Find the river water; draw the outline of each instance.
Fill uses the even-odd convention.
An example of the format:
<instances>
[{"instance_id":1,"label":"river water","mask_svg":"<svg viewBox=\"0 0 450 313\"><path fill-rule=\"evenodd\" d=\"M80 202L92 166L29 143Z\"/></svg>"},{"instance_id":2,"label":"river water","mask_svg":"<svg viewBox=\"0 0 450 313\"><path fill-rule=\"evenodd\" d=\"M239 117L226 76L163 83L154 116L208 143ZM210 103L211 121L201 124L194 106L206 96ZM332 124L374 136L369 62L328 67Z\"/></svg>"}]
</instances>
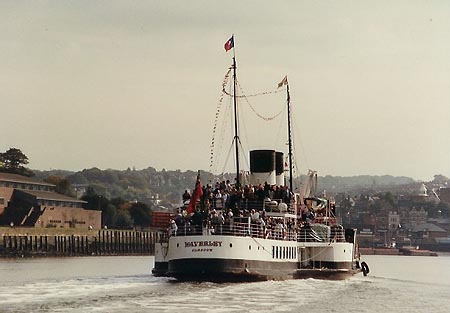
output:
<instances>
[{"instance_id":1,"label":"river water","mask_svg":"<svg viewBox=\"0 0 450 313\"><path fill-rule=\"evenodd\" d=\"M450 312L450 254L437 257L370 256L362 257L370 265L370 274L366 277L359 275L344 281L299 280L225 284L201 283L176 283L169 279L153 277L150 273L153 263L153 257L100 257L0 260L0 312L140 312L262 312L383 312Z\"/></svg>"}]
</instances>

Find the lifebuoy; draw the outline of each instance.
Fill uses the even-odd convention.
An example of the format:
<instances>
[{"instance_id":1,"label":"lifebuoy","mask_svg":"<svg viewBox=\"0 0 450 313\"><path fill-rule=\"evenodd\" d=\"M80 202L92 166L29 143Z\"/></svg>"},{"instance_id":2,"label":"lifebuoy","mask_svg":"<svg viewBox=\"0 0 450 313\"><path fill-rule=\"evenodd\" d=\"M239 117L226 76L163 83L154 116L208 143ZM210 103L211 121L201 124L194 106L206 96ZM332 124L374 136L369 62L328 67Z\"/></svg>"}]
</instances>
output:
<instances>
[{"instance_id":1,"label":"lifebuoy","mask_svg":"<svg viewBox=\"0 0 450 313\"><path fill-rule=\"evenodd\" d=\"M361 262L361 269L363 273L364 276L367 276L370 271L368 266L366 262Z\"/></svg>"}]
</instances>

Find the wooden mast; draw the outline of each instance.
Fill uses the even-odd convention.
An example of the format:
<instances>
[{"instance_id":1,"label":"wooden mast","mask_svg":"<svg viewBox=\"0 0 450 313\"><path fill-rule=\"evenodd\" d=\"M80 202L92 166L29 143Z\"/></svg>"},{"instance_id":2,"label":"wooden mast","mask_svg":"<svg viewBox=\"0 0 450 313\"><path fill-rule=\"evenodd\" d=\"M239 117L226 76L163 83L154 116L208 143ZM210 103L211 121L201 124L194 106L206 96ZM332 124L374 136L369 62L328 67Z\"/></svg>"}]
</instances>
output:
<instances>
[{"instance_id":1,"label":"wooden mast","mask_svg":"<svg viewBox=\"0 0 450 313\"><path fill-rule=\"evenodd\" d=\"M234 33L233 35L233 66L232 64L233 70L233 93L234 115L234 134L235 149L236 171L236 188L240 188L240 179L239 175L240 171L239 160L239 143L238 122L237 99L237 81L236 70L237 70L235 53L234 44Z\"/></svg>"},{"instance_id":2,"label":"wooden mast","mask_svg":"<svg viewBox=\"0 0 450 313\"><path fill-rule=\"evenodd\" d=\"M289 149L288 153L289 161L289 176L290 174L289 181L289 185L290 191L292 194L293 190L293 174L292 153L292 146L291 125L291 115L289 85L289 84L286 76L287 94L287 106L288 126L288 145Z\"/></svg>"}]
</instances>

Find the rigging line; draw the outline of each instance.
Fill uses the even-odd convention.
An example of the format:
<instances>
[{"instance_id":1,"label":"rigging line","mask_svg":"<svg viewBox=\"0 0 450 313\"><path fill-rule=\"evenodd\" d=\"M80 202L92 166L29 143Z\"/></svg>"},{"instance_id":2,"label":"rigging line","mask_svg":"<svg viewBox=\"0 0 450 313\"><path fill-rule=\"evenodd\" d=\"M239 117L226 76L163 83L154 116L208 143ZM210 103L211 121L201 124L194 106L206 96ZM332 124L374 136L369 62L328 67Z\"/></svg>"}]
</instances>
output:
<instances>
[{"instance_id":1,"label":"rigging line","mask_svg":"<svg viewBox=\"0 0 450 313\"><path fill-rule=\"evenodd\" d=\"M277 88L276 90L263 92L258 93L249 95L239 95L235 96L238 98L243 98L254 97L258 96L265 95L275 94L285 90L285 88ZM226 91L223 92L229 96L233 96L233 94Z\"/></svg>"},{"instance_id":2,"label":"rigging line","mask_svg":"<svg viewBox=\"0 0 450 313\"><path fill-rule=\"evenodd\" d=\"M216 149L218 142L216 141L221 140L222 135L219 132L218 136L219 134L218 138L216 133L217 131L217 125L219 121L219 116L217 116L213 132L214 132L211 145L211 150L210 161L211 169L212 171L215 167L215 163L217 159L217 157L220 157L220 154L221 150L218 150L218 156L217 153L217 149Z\"/></svg>"},{"instance_id":3,"label":"rigging line","mask_svg":"<svg viewBox=\"0 0 450 313\"><path fill-rule=\"evenodd\" d=\"M230 98L229 103L229 104L225 106L225 111L220 129L220 133L218 143L218 147L222 147L225 140L226 135L225 133L227 129L226 125L227 125L228 119L229 117L231 121L232 120L231 111L231 100ZM218 169L221 158L222 153L222 149L218 149L217 151L217 155L215 157L215 168ZM233 121L229 122L232 123L232 122Z\"/></svg>"},{"instance_id":4,"label":"rigging line","mask_svg":"<svg viewBox=\"0 0 450 313\"><path fill-rule=\"evenodd\" d=\"M245 161L248 168L250 168L249 162L245 154L243 154L244 161ZM241 150L244 150L244 148L240 139L239 140L239 144L241 148Z\"/></svg>"},{"instance_id":5,"label":"rigging line","mask_svg":"<svg viewBox=\"0 0 450 313\"><path fill-rule=\"evenodd\" d=\"M212 169L213 165L213 159L215 147L216 133L220 110L223 99L223 92L220 98L216 110L216 115L213 126L212 136L210 148L210 170Z\"/></svg>"},{"instance_id":6,"label":"rigging line","mask_svg":"<svg viewBox=\"0 0 450 313\"><path fill-rule=\"evenodd\" d=\"M260 118L266 121L270 121L276 118L281 114L284 109L284 108L279 112L273 116L271 117L266 117L258 113L254 107L253 107L249 101L247 96L245 95L243 90L238 81L237 83L243 95L242 96L246 101L247 103L255 114Z\"/></svg>"},{"instance_id":7,"label":"rigging line","mask_svg":"<svg viewBox=\"0 0 450 313\"><path fill-rule=\"evenodd\" d=\"M247 130L247 123L245 123L245 120L241 120L243 121L239 121L242 129L244 130L240 133L243 134L244 134L245 138L244 137L247 146L249 146L249 141L250 143L248 136L249 136L249 132ZM244 111L243 113L244 107L239 106L239 116L244 116ZM239 141L239 142L241 149L241 151L245 151L241 141L242 138L240 136ZM245 159L245 155L243 153L244 157ZM249 166L248 164L247 162L247 166Z\"/></svg>"},{"instance_id":8,"label":"rigging line","mask_svg":"<svg viewBox=\"0 0 450 313\"><path fill-rule=\"evenodd\" d=\"M281 136L282 129L284 129L283 125L285 120L283 117L285 116L286 110L286 106L283 111L283 115L280 121L277 134L275 138L275 141L273 145L275 148L277 145L277 143L283 142L282 152L283 151L284 153L285 149L285 140L280 140Z\"/></svg>"},{"instance_id":9,"label":"rigging line","mask_svg":"<svg viewBox=\"0 0 450 313\"><path fill-rule=\"evenodd\" d=\"M222 146L225 138L225 133L227 128L225 127L227 123L228 117L230 118L230 124L232 125L233 121L233 117L231 113L232 109L232 98L229 98L228 104L226 107L226 113L227 113L224 117L221 129L222 133L221 134L221 141L220 146ZM225 171L226 166L227 167L233 147L234 142L234 138L232 141L231 139L231 145L227 154L227 156L224 163L222 171L222 176ZM218 157L216 161L217 163L217 167L220 160ZM230 83L229 87L231 91L232 85Z\"/></svg>"},{"instance_id":10,"label":"rigging line","mask_svg":"<svg viewBox=\"0 0 450 313\"><path fill-rule=\"evenodd\" d=\"M296 147L298 141L300 144L300 153L301 153L306 165L305 168L310 168L309 165L309 164L305 151L306 151L303 144L303 140L301 138L301 132L299 131L299 127L296 119L294 118L293 117L293 122L296 132L297 135L298 133L299 140L295 140L294 143L294 149L297 150ZM296 159L295 161L297 161ZM297 167L297 164L296 165Z\"/></svg>"},{"instance_id":11,"label":"rigging line","mask_svg":"<svg viewBox=\"0 0 450 313\"><path fill-rule=\"evenodd\" d=\"M225 94L230 96L231 95L230 93L226 91L226 86L228 83L232 68L233 67L229 67L228 70L225 75L222 83L222 92Z\"/></svg>"},{"instance_id":12,"label":"rigging line","mask_svg":"<svg viewBox=\"0 0 450 313\"><path fill-rule=\"evenodd\" d=\"M227 165L231 154L233 149L234 139L230 146L227 156L224 166L222 170L222 176L225 171L225 169Z\"/></svg>"},{"instance_id":13,"label":"rigging line","mask_svg":"<svg viewBox=\"0 0 450 313\"><path fill-rule=\"evenodd\" d=\"M221 151L216 149L217 145L217 141L220 141L219 146L221 146L223 142L224 138L225 126L227 115L229 112L229 106L225 106L225 110L224 119L222 123L222 127L220 129L219 138L216 138L216 133L218 129L218 125L220 117L221 109L224 98L225 92L222 91L222 93L218 103L216 113L216 117L214 123L212 141L211 139L210 160L210 168L211 174L217 170L220 159ZM230 66L224 76L222 84L222 90L226 90L225 89L229 81L230 76L232 68Z\"/></svg>"},{"instance_id":14,"label":"rigging line","mask_svg":"<svg viewBox=\"0 0 450 313\"><path fill-rule=\"evenodd\" d=\"M263 251L267 252L267 255L268 253L271 257L272 255L272 253L268 250L265 249L265 246L260 243L255 239L257 238L251 237L255 242L257 245L263 248Z\"/></svg>"},{"instance_id":15,"label":"rigging line","mask_svg":"<svg viewBox=\"0 0 450 313\"><path fill-rule=\"evenodd\" d=\"M215 138L218 120L219 120L220 111L224 97L224 93L223 91L220 97L216 109L216 114L214 122L210 149L210 171L212 172L214 160L215 142L216 138ZM232 68L230 67L227 72L224 76L222 84L222 89L224 90L226 85L227 85L231 71Z\"/></svg>"}]
</instances>

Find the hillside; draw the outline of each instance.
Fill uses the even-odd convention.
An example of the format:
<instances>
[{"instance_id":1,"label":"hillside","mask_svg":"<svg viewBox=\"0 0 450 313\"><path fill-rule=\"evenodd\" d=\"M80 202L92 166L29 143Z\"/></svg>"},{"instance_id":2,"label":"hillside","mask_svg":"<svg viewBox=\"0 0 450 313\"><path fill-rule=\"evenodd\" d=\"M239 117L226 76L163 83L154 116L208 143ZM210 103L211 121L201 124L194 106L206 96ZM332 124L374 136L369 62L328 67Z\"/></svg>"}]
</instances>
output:
<instances>
[{"instance_id":1,"label":"hillside","mask_svg":"<svg viewBox=\"0 0 450 313\"><path fill-rule=\"evenodd\" d=\"M167 206L178 205L181 201L181 195L185 189L191 189L194 187L197 173L196 171L164 170L158 171L150 166L149 168L141 170L130 169L124 170L115 170L113 169L101 170L97 168L86 169L78 172L62 171L35 171L37 178L44 179L50 176L58 176L67 179L78 191L80 195L88 186L92 186L96 192L110 199L120 197L131 202L135 200L145 203L150 203L157 197L161 200L161 204ZM396 177L387 175L383 176L373 176L365 175L349 177L331 176L318 177L318 190L327 190L328 193L336 193L372 189L372 190L389 188L395 186L406 185L416 183L412 178L404 177ZM203 184L221 179L228 179L233 180L232 175L225 175L225 178L219 177L214 177L207 172L201 172L201 176Z\"/></svg>"},{"instance_id":2,"label":"hillside","mask_svg":"<svg viewBox=\"0 0 450 313\"><path fill-rule=\"evenodd\" d=\"M395 187L413 184L417 182L413 179L408 177L396 177L389 175L377 176L363 175L347 177L337 176L328 176L318 178L318 190L327 190L327 192L335 193L348 192L358 192L370 190L373 191L383 191L390 188Z\"/></svg>"}]
</instances>

